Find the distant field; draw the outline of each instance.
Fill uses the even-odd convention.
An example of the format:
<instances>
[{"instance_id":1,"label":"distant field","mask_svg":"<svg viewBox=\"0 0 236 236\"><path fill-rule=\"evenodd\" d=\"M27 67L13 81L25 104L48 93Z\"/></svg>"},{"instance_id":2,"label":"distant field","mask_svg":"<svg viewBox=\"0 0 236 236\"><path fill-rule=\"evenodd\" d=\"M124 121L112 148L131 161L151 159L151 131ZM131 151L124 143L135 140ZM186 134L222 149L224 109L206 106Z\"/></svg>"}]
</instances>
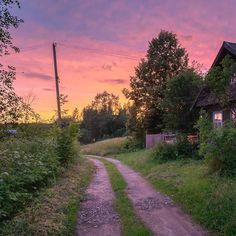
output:
<instances>
[{"instance_id":1,"label":"distant field","mask_svg":"<svg viewBox=\"0 0 236 236\"><path fill-rule=\"evenodd\" d=\"M186 212L190 213L195 220L213 231L213 235L236 236L236 177L223 177L216 175L209 175L204 161L200 160L185 160L171 161L164 164L159 164L150 158L150 150L142 150L137 152L124 153L116 155L116 158L120 160L142 174L154 187L172 197L175 201L181 205Z\"/></svg>"},{"instance_id":2,"label":"distant field","mask_svg":"<svg viewBox=\"0 0 236 236\"><path fill-rule=\"evenodd\" d=\"M104 156L109 155L116 154L121 152L127 140L127 137L120 137L118 138L114 138L101 141L92 144L84 145L82 147L82 152L85 154L99 155Z\"/></svg>"}]
</instances>

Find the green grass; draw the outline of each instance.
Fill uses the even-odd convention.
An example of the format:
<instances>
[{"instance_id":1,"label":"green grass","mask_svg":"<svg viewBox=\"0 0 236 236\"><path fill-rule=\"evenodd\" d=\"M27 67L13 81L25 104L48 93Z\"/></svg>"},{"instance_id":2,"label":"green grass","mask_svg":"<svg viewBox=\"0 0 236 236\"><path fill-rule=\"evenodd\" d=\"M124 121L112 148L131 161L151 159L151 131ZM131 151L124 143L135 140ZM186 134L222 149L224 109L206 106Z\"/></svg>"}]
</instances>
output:
<instances>
[{"instance_id":1,"label":"green grass","mask_svg":"<svg viewBox=\"0 0 236 236\"><path fill-rule=\"evenodd\" d=\"M67 235L65 236L75 235L75 229L77 217L77 213L80 205L80 201L83 197L83 193L86 187L89 183L94 169L92 163L82 157L74 164L68 167L54 185L42 193L41 196L34 200L29 207L17 215L11 220L4 222L0 228L0 235L3 236L7 235L10 236L45 236L49 235L58 236Z\"/></svg>"},{"instance_id":2,"label":"green grass","mask_svg":"<svg viewBox=\"0 0 236 236\"><path fill-rule=\"evenodd\" d=\"M178 203L179 203L186 212L192 215L193 219L205 226L215 235L236 236L236 178L228 178L215 175L211 175L207 173L207 167L203 161L191 160L185 160L173 161L162 164L159 164L150 158L150 150L143 150L136 152L119 154L115 157L139 172L151 182L154 187L170 196Z\"/></svg>"},{"instance_id":3,"label":"green grass","mask_svg":"<svg viewBox=\"0 0 236 236\"><path fill-rule=\"evenodd\" d=\"M127 140L127 137L120 137L118 138L114 138L96 142L96 143L85 145L82 146L82 150L84 154L88 154L104 156L114 154L120 153L122 151L123 147Z\"/></svg>"},{"instance_id":4,"label":"green grass","mask_svg":"<svg viewBox=\"0 0 236 236\"><path fill-rule=\"evenodd\" d=\"M126 192L125 194L126 183L115 166L109 162L105 160L103 160L103 164L104 163L109 175L112 187L115 193L116 198L115 203L115 207L117 212L120 216L121 219L122 235L127 236L135 235L136 236L145 236L152 235L152 234L149 230L140 220L135 214L134 210L130 201L128 198Z\"/></svg>"}]
</instances>

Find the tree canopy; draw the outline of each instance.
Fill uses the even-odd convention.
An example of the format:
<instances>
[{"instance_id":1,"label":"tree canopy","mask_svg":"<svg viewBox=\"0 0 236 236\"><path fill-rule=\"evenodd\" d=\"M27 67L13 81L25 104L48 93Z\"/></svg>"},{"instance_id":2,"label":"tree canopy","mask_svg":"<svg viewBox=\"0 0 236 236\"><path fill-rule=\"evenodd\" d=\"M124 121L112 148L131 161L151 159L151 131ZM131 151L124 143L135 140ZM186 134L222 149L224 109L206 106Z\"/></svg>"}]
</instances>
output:
<instances>
[{"instance_id":1,"label":"tree canopy","mask_svg":"<svg viewBox=\"0 0 236 236\"><path fill-rule=\"evenodd\" d=\"M163 101L163 106L165 110L164 116L164 120L165 126L168 130L186 133L192 132L195 124L198 118L198 110L194 109L191 109L193 103L202 86L203 81L200 75L193 70L188 70L183 72L169 80L166 87L165 94Z\"/></svg>"},{"instance_id":2,"label":"tree canopy","mask_svg":"<svg viewBox=\"0 0 236 236\"><path fill-rule=\"evenodd\" d=\"M11 122L16 121L20 116L20 112L22 108L21 106L23 105L22 100L19 96L17 96L15 92L12 84L15 79L16 75L16 69L12 66L5 66L0 63L0 123ZM14 52L19 52L19 49L13 44L12 39L10 32L10 28L18 28L19 24L24 21L13 15L10 9L14 7L20 7L19 1L15 0L1 0L0 3L0 57L4 56L9 55L11 50L16 51Z\"/></svg>"},{"instance_id":3,"label":"tree canopy","mask_svg":"<svg viewBox=\"0 0 236 236\"><path fill-rule=\"evenodd\" d=\"M121 106L119 101L119 97L105 91L102 93L98 93L95 97L93 101L88 106L84 108L82 112L81 131L81 136L80 141L83 143L88 143L102 139L110 137L122 136L126 130L125 122L126 124L126 110Z\"/></svg>"},{"instance_id":4,"label":"tree canopy","mask_svg":"<svg viewBox=\"0 0 236 236\"><path fill-rule=\"evenodd\" d=\"M135 69L135 75L131 77L130 82L131 90L124 89L123 92L127 98L133 101L140 116L143 117L144 128L149 132L155 132L163 128L163 114L162 101L165 95L165 90L167 82L172 78L177 75L188 67L188 55L185 49L180 44L175 34L174 33L162 30L157 37L152 39L148 47L146 58L142 59L138 66Z\"/></svg>"}]
</instances>

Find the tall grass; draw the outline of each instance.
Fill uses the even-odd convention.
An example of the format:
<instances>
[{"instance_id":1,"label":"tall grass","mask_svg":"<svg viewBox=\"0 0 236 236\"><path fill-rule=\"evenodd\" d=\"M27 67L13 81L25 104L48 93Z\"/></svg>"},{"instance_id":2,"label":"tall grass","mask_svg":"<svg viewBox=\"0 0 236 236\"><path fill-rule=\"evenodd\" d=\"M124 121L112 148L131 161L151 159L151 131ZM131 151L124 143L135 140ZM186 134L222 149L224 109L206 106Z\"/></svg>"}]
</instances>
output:
<instances>
[{"instance_id":1,"label":"tall grass","mask_svg":"<svg viewBox=\"0 0 236 236\"><path fill-rule=\"evenodd\" d=\"M121 138L116 138L105 140L90 144L82 146L82 150L84 154L88 154L104 156L115 154L122 152L124 148L125 143L127 142L127 138L125 137L119 137Z\"/></svg>"}]
</instances>

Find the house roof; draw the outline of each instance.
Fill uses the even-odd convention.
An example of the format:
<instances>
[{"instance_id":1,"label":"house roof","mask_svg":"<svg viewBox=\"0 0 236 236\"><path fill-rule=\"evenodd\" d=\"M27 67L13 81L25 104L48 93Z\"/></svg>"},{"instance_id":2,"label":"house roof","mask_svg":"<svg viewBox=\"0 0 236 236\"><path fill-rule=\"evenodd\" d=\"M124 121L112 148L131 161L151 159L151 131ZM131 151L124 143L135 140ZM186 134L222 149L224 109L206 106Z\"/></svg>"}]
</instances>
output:
<instances>
[{"instance_id":1,"label":"house roof","mask_svg":"<svg viewBox=\"0 0 236 236\"><path fill-rule=\"evenodd\" d=\"M208 87L203 87L199 92L191 108L192 111L193 107L205 107L210 105L214 105L218 103L217 98L210 90ZM224 41L213 63L211 67L218 66L226 55L230 55L232 58L236 60L236 43L235 43ZM230 96L232 97L232 101L236 101L236 84L232 84L229 88L230 92Z\"/></svg>"},{"instance_id":2,"label":"house roof","mask_svg":"<svg viewBox=\"0 0 236 236\"><path fill-rule=\"evenodd\" d=\"M211 67L218 66L226 55L230 55L232 58L236 59L236 43L235 43L224 41L214 61Z\"/></svg>"},{"instance_id":3,"label":"house roof","mask_svg":"<svg viewBox=\"0 0 236 236\"><path fill-rule=\"evenodd\" d=\"M199 94L195 103L192 107L194 106L197 107L204 107L212 105L214 105L218 104L218 99L216 95L212 92L210 90L208 87L203 87L205 88L202 88ZM231 102L236 101L236 83L232 84L231 84L229 88L229 94L231 98Z\"/></svg>"}]
</instances>

